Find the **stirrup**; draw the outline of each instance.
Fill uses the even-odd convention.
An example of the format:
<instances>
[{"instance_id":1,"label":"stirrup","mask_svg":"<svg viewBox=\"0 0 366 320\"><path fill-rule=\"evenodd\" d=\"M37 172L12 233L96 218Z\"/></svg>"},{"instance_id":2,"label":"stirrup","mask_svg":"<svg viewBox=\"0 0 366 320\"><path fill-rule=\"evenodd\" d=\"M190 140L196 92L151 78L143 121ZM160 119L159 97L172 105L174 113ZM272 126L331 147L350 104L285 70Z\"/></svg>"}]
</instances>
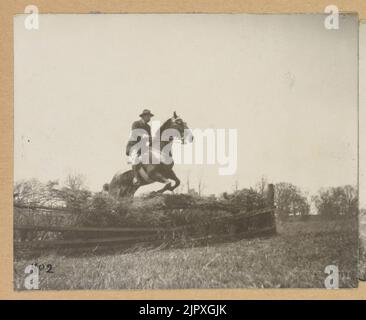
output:
<instances>
[{"instance_id":1,"label":"stirrup","mask_svg":"<svg viewBox=\"0 0 366 320\"><path fill-rule=\"evenodd\" d=\"M132 182L134 186L136 186L140 185L140 180L138 178L134 177Z\"/></svg>"}]
</instances>

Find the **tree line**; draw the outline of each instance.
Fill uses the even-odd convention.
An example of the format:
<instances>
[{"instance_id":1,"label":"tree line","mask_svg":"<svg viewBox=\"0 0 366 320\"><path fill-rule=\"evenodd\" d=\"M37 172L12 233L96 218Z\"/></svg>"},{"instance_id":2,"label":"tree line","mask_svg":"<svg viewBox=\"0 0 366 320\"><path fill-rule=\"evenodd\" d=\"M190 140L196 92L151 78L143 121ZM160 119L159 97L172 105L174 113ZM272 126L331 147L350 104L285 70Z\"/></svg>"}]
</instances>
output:
<instances>
[{"instance_id":1,"label":"tree line","mask_svg":"<svg viewBox=\"0 0 366 320\"><path fill-rule=\"evenodd\" d=\"M315 195L309 196L302 192L300 188L290 183L281 182L275 185L275 202L277 209L277 214L280 219L284 220L291 216L298 216L305 217L311 214L310 209L312 204L314 206L316 211L315 213L324 217L353 216L358 214L358 192L356 187L349 185L325 188L321 188Z\"/></svg>"}]
</instances>

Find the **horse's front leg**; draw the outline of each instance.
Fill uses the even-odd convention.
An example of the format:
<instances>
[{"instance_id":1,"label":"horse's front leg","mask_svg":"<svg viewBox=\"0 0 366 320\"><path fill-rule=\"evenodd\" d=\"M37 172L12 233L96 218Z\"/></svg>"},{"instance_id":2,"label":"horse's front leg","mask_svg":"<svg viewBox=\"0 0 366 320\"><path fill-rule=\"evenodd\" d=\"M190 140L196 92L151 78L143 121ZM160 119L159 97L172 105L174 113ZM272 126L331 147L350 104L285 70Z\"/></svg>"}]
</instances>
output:
<instances>
[{"instance_id":1,"label":"horse's front leg","mask_svg":"<svg viewBox=\"0 0 366 320\"><path fill-rule=\"evenodd\" d=\"M169 175L169 178L173 180L175 184L172 187L171 185L169 191L174 191L180 184L181 183L179 178L175 175L174 171L171 171Z\"/></svg>"},{"instance_id":2,"label":"horse's front leg","mask_svg":"<svg viewBox=\"0 0 366 320\"><path fill-rule=\"evenodd\" d=\"M156 191L156 193L162 193L166 191L167 190L171 191L172 187L170 182L168 182L164 187Z\"/></svg>"}]
</instances>

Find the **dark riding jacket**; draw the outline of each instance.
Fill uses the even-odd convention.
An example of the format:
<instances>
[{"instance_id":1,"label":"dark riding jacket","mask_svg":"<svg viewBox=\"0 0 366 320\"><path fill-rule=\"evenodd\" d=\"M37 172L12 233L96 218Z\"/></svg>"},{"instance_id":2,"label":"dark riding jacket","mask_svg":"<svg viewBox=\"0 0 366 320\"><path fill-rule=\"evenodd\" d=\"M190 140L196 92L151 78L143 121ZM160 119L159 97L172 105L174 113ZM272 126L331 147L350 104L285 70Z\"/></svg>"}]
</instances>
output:
<instances>
[{"instance_id":1,"label":"dark riding jacket","mask_svg":"<svg viewBox=\"0 0 366 320\"><path fill-rule=\"evenodd\" d=\"M141 129L145 130L149 137L149 144L151 147L152 143L151 128L149 124L145 123L141 118L140 120L133 122L132 126L131 131L137 129ZM141 140L141 137L137 137L137 140L130 139L127 144L126 149L126 155L128 156L130 153L131 148L138 142Z\"/></svg>"}]
</instances>

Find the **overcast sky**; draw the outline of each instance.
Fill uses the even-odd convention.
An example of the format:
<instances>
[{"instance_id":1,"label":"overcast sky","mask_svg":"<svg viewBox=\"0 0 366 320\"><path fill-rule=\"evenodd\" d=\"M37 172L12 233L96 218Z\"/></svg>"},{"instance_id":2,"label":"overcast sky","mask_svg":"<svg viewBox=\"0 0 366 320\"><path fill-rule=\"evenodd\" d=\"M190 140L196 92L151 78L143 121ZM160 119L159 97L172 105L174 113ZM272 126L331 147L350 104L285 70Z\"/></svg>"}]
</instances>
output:
<instances>
[{"instance_id":1,"label":"overcast sky","mask_svg":"<svg viewBox=\"0 0 366 320\"><path fill-rule=\"evenodd\" d=\"M238 130L238 170L235 176L218 176L218 165L175 165L175 171L184 183L189 174L191 186L196 186L200 178L204 182L206 194L232 191L236 180L241 188L252 186L264 175L273 183L283 181L292 182L312 194L322 187L357 183L357 107L358 37L357 16L341 16L339 30L325 30L323 15L241 15L237 14L209 15L196 14L176 15L127 14L63 15L41 15L38 30L25 30L23 15L16 16L14 21L15 73L15 180L34 177L44 181L51 179L63 179L70 171L84 174L91 189L97 191L120 169L129 169L124 154L130 127L144 108L150 108L157 119L164 121L175 111L193 128L230 128Z\"/></svg>"}]
</instances>

